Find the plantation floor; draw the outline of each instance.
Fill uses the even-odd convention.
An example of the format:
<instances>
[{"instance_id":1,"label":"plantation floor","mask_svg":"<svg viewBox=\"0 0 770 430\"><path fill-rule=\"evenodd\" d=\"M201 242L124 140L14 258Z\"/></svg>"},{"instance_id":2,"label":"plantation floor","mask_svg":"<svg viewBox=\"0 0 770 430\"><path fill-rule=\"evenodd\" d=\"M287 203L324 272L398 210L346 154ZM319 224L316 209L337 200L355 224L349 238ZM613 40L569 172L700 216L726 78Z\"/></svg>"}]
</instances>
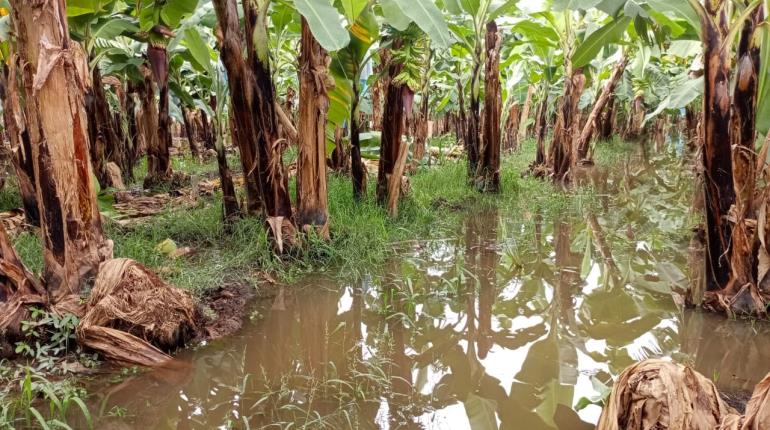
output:
<instances>
[{"instance_id":1,"label":"plantation floor","mask_svg":"<svg viewBox=\"0 0 770 430\"><path fill-rule=\"evenodd\" d=\"M136 258L159 271L166 280L198 292L213 314L232 312L211 299L232 293L221 286L256 287L263 299L246 306L248 321L236 334L180 353L173 367L145 373L125 372L83 379L99 428L117 424L124 428L279 428L294 427L344 429L424 428L433 429L499 428L514 429L590 429L597 420L612 377L630 364L648 357L665 357L692 364L737 404L770 367L770 327L679 308L680 296L697 275L699 245L691 238L698 219L690 213L694 194L691 170L678 154L643 157L637 145L614 142L611 149L600 143L595 166L575 173L579 187L561 191L544 181L520 177L534 153L532 143L504 159L502 195L482 196L465 185L465 164L451 161L417 171L398 219L390 220L370 201L354 204L348 178L333 176L329 191L333 238L329 244L315 243L283 262L270 254L260 222L243 219L228 233L221 229L217 197L203 197L186 209L170 208L148 222L123 228L113 222L109 228L118 255ZM167 238L196 252L173 260L154 248ZM35 241L22 235L17 242L34 249Z\"/></svg>"}]
</instances>

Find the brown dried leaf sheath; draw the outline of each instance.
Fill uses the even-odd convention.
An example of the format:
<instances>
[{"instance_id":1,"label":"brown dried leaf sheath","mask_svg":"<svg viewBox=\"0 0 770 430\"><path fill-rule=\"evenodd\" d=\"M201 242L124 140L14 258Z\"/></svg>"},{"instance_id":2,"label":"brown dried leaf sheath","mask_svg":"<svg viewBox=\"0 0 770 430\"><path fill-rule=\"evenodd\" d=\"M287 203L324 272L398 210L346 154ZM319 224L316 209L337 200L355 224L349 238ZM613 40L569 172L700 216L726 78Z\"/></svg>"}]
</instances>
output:
<instances>
[{"instance_id":1,"label":"brown dried leaf sheath","mask_svg":"<svg viewBox=\"0 0 770 430\"><path fill-rule=\"evenodd\" d=\"M78 342L99 352L108 359L124 363L155 367L171 358L160 350L169 350L185 344L194 335L194 302L187 292L167 285L151 271L138 263L127 259L112 259L101 265L85 314L77 330Z\"/></svg>"},{"instance_id":2,"label":"brown dried leaf sheath","mask_svg":"<svg viewBox=\"0 0 770 430\"><path fill-rule=\"evenodd\" d=\"M644 429L677 430L721 429L721 423L733 422L738 415L736 411L724 403L719 396L716 388L712 382L689 367L656 359L641 362L631 366L623 371L615 383L607 404L602 413L597 430L640 430Z\"/></svg>"}]
</instances>

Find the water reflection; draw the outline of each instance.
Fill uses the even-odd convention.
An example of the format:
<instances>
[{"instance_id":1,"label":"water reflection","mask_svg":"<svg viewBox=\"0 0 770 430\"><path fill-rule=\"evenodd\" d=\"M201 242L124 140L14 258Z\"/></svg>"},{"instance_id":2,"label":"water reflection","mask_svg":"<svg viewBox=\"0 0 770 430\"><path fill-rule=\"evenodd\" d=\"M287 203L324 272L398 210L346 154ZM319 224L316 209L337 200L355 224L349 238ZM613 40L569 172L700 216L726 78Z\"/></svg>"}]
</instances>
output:
<instances>
[{"instance_id":1,"label":"water reflection","mask_svg":"<svg viewBox=\"0 0 770 430\"><path fill-rule=\"evenodd\" d=\"M93 384L104 415L127 415L117 421L127 428L283 428L290 427L350 429L589 429L598 418L600 407L587 404L603 390L603 385L630 363L649 357L667 357L691 362L704 374L713 376L720 388L736 391L748 389L770 369L770 329L677 309L670 292L688 284L690 181L675 160L664 159L643 163L624 162L616 170L585 172L597 195L597 202L575 211L530 207L470 214L458 227L456 237L423 242L356 283L314 276L280 293L274 300L256 305L252 320L239 335L183 354L176 369L122 377L118 383L99 379Z\"/></svg>"}]
</instances>

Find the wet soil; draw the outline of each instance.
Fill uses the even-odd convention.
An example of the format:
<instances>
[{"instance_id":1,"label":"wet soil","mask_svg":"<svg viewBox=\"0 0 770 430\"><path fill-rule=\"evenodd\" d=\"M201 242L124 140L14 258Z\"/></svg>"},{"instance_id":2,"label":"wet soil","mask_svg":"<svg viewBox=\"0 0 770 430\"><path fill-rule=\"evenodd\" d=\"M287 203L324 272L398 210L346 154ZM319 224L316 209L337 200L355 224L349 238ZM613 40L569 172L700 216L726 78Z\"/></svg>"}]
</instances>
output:
<instances>
[{"instance_id":1,"label":"wet soil","mask_svg":"<svg viewBox=\"0 0 770 430\"><path fill-rule=\"evenodd\" d=\"M198 343L205 341L219 339L233 334L240 330L247 319L247 313L250 302L256 297L256 292L253 286L245 283L235 283L226 285L213 289L207 290L200 299L196 319L199 329L196 339Z\"/></svg>"}]
</instances>

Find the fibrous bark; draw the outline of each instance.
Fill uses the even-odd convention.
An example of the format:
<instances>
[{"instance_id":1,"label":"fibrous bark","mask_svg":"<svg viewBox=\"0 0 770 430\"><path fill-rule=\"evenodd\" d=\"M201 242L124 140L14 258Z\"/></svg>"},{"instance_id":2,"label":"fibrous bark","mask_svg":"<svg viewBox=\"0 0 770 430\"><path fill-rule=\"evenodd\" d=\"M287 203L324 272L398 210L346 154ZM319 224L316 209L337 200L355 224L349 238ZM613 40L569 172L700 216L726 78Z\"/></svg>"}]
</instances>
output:
<instances>
[{"instance_id":1,"label":"fibrous bark","mask_svg":"<svg viewBox=\"0 0 770 430\"><path fill-rule=\"evenodd\" d=\"M480 150L480 130L481 126L480 107L480 90L482 49L481 44L476 44L470 86L470 111L467 119L466 128L465 144L468 160L468 175L470 179L474 178L477 173Z\"/></svg>"},{"instance_id":2,"label":"fibrous bark","mask_svg":"<svg viewBox=\"0 0 770 430\"><path fill-rule=\"evenodd\" d=\"M413 164L415 168L421 162L425 155L426 147L428 138L429 118L430 72L423 77L422 89L420 90L421 98L419 110L414 119L414 124L415 130L414 137ZM433 56L433 51L430 51L427 61L427 68L430 71L431 63Z\"/></svg>"},{"instance_id":3,"label":"fibrous bark","mask_svg":"<svg viewBox=\"0 0 770 430\"><path fill-rule=\"evenodd\" d=\"M213 95L208 102L215 116L212 121L215 129L213 133L211 128L206 128L206 132L216 152L217 158L217 162L223 196L223 213L225 224L227 225L241 214L240 206L236 195L231 172L229 168L226 155L224 139L225 131L225 126L217 116L217 100ZM205 115L205 111L201 110L204 123L208 123L208 119Z\"/></svg>"},{"instance_id":4,"label":"fibrous bark","mask_svg":"<svg viewBox=\"0 0 770 430\"><path fill-rule=\"evenodd\" d=\"M169 149L172 145L172 122L169 111L168 60L168 54L165 46L149 44L147 52L154 82L158 85L159 96L157 112L157 121L156 138L149 141L155 146L148 146L148 173L145 179L145 188L168 181L172 174Z\"/></svg>"},{"instance_id":5,"label":"fibrous bark","mask_svg":"<svg viewBox=\"0 0 770 430\"><path fill-rule=\"evenodd\" d=\"M288 144L279 137L277 123L275 92L270 68L267 26L269 1L264 0L244 0L242 4L244 12L244 19L247 50L247 58L251 73L254 78L251 97L253 113L252 118L257 135L257 147L258 155L256 159L266 218L280 218L285 229L293 231L291 204L288 187L288 178L282 159L283 148Z\"/></svg>"},{"instance_id":6,"label":"fibrous bark","mask_svg":"<svg viewBox=\"0 0 770 430\"><path fill-rule=\"evenodd\" d=\"M300 77L299 130L297 171L297 226L303 231L314 230L322 237L328 238L327 178L326 173L326 126L329 101L327 90L331 86L327 72L329 56L315 39L304 17L302 21L300 58Z\"/></svg>"},{"instance_id":7,"label":"fibrous bark","mask_svg":"<svg viewBox=\"0 0 770 430\"><path fill-rule=\"evenodd\" d=\"M605 107L612 98L615 86L622 76L628 61L628 57L623 56L620 61L616 64L611 75L605 83L599 96L596 100L577 141L575 144L577 149L577 161L581 161L586 159L588 155L591 139L598 124L600 116Z\"/></svg>"},{"instance_id":8,"label":"fibrous bark","mask_svg":"<svg viewBox=\"0 0 770 430\"><path fill-rule=\"evenodd\" d=\"M188 109L182 106L182 113L183 121L188 142L191 154L194 158L198 158L200 156L200 152L197 145L196 141L196 134L191 121L193 113Z\"/></svg>"},{"instance_id":9,"label":"fibrous bark","mask_svg":"<svg viewBox=\"0 0 770 430\"><path fill-rule=\"evenodd\" d=\"M546 172L546 165L547 161L546 152L545 141L547 133L547 109L548 95L547 91L543 91L543 99L539 102L536 110L535 121L536 147L536 155L535 159L529 168L529 171L538 177L544 176Z\"/></svg>"},{"instance_id":10,"label":"fibrous bark","mask_svg":"<svg viewBox=\"0 0 770 430\"><path fill-rule=\"evenodd\" d=\"M600 122L599 133L601 140L608 140L613 135L614 127L616 119L616 106L615 97L610 96L608 101L607 106L601 115Z\"/></svg>"},{"instance_id":11,"label":"fibrous bark","mask_svg":"<svg viewBox=\"0 0 770 430\"><path fill-rule=\"evenodd\" d=\"M519 127L517 139L517 142L520 142L527 138L528 134L528 129L531 127L528 123L531 108L532 104L536 91L536 85L529 85L527 95L523 106L521 110L521 115L518 123Z\"/></svg>"},{"instance_id":12,"label":"fibrous bark","mask_svg":"<svg viewBox=\"0 0 770 430\"><path fill-rule=\"evenodd\" d=\"M16 0L11 2L19 55L24 65L21 82L26 102L23 108L29 132L36 183L36 191L41 224L41 236L44 248L44 266L42 277L50 302L56 304L78 296L87 280L93 277L100 262L112 256L112 243L104 237L92 179L87 125L83 94L88 77L86 57L81 48L70 41L64 0L38 1L32 2Z\"/></svg>"},{"instance_id":13,"label":"fibrous bark","mask_svg":"<svg viewBox=\"0 0 770 430\"><path fill-rule=\"evenodd\" d=\"M3 78L0 84L0 91L2 91L3 115L5 130L9 140L12 153L11 158L24 209L26 221L31 225L36 226L40 225L39 213L36 196L35 172L32 160L32 150L29 132L20 102L19 91L17 57L12 54L10 63L3 68ZM14 49L12 43L10 49Z\"/></svg>"},{"instance_id":14,"label":"fibrous bark","mask_svg":"<svg viewBox=\"0 0 770 430\"><path fill-rule=\"evenodd\" d=\"M458 77L456 83L458 95L458 114L456 120L456 138L461 142L467 153L468 152L467 135L467 119L465 111L465 103L464 90L462 82Z\"/></svg>"},{"instance_id":15,"label":"fibrous bark","mask_svg":"<svg viewBox=\"0 0 770 430\"><path fill-rule=\"evenodd\" d=\"M118 189L118 184L114 182L107 168L107 162L114 162L121 170L125 169L124 154L124 148L117 132L113 118L111 114L104 90L101 73L98 67L94 67L90 82L91 86L86 95L86 110L88 114L88 123L91 158L95 174L102 188L114 187Z\"/></svg>"},{"instance_id":16,"label":"fibrous bark","mask_svg":"<svg viewBox=\"0 0 770 430\"><path fill-rule=\"evenodd\" d=\"M246 193L246 212L252 215L261 214L263 207L260 180L257 159L257 135L252 117L252 101L249 96L254 93L252 89L253 84L242 54L244 50L243 34L239 22L237 4L235 0L214 0L214 5L218 20L221 33L219 43L222 61L227 71L232 108L231 118L234 125L232 134L233 140L240 151L242 168L244 172Z\"/></svg>"},{"instance_id":17,"label":"fibrous bark","mask_svg":"<svg viewBox=\"0 0 770 430\"><path fill-rule=\"evenodd\" d=\"M353 188L353 195L356 200L361 200L366 194L366 169L362 161L360 143L360 117L359 112L360 96L358 84L354 79L353 84L353 97L351 107L350 132L351 148L351 173Z\"/></svg>"},{"instance_id":18,"label":"fibrous bark","mask_svg":"<svg viewBox=\"0 0 770 430\"><path fill-rule=\"evenodd\" d=\"M406 145L402 140L402 136L405 125L406 112L411 110L411 105L413 93L409 87L393 80L401 71L404 65L392 62L388 67L388 79L385 90L385 103L384 108L376 196L379 204L397 202L400 191L400 183L403 170L401 161L406 162ZM399 49L401 41L396 39L393 44L393 49ZM399 186L393 186L398 180Z\"/></svg>"},{"instance_id":19,"label":"fibrous bark","mask_svg":"<svg viewBox=\"0 0 770 430\"><path fill-rule=\"evenodd\" d=\"M580 69L572 71L571 66L567 66L568 72L565 77L564 94L559 103L559 107L551 145L547 162L549 170L554 181L567 181L574 157L572 145L575 129L578 125L575 120L579 114L577 107L585 84L585 77Z\"/></svg>"},{"instance_id":20,"label":"fibrous bark","mask_svg":"<svg viewBox=\"0 0 770 430\"><path fill-rule=\"evenodd\" d=\"M483 137L481 146L477 176L479 180L479 189L486 192L498 192L500 188L500 141L501 93L499 75L499 67L501 40L495 21L490 21L487 25L487 31L485 41L486 56L485 75L485 87Z\"/></svg>"},{"instance_id":21,"label":"fibrous bark","mask_svg":"<svg viewBox=\"0 0 770 430\"><path fill-rule=\"evenodd\" d=\"M520 124L521 106L517 104L512 104L509 109L505 127L504 126L505 132L503 138L503 149L507 151L513 151L517 149L519 142L518 138L520 129Z\"/></svg>"},{"instance_id":22,"label":"fibrous bark","mask_svg":"<svg viewBox=\"0 0 770 430\"><path fill-rule=\"evenodd\" d=\"M704 61L705 82L703 100L703 147L702 158L704 170L704 190L706 209L707 258L707 290L716 290L727 284L730 273L729 267L730 255L731 227L723 216L727 214L735 201L735 193L733 185L733 176L730 131L730 75L731 63L726 50L722 48L727 19L725 10L709 5L713 19L703 20L702 36L704 44Z\"/></svg>"},{"instance_id":23,"label":"fibrous bark","mask_svg":"<svg viewBox=\"0 0 770 430\"><path fill-rule=\"evenodd\" d=\"M146 67L142 67L143 80L138 91L141 105L137 130L141 138L141 150L146 151L147 155L148 172L154 172L158 170L157 166L159 154L158 116L157 105L155 99L155 87L153 83L151 71Z\"/></svg>"}]
</instances>

